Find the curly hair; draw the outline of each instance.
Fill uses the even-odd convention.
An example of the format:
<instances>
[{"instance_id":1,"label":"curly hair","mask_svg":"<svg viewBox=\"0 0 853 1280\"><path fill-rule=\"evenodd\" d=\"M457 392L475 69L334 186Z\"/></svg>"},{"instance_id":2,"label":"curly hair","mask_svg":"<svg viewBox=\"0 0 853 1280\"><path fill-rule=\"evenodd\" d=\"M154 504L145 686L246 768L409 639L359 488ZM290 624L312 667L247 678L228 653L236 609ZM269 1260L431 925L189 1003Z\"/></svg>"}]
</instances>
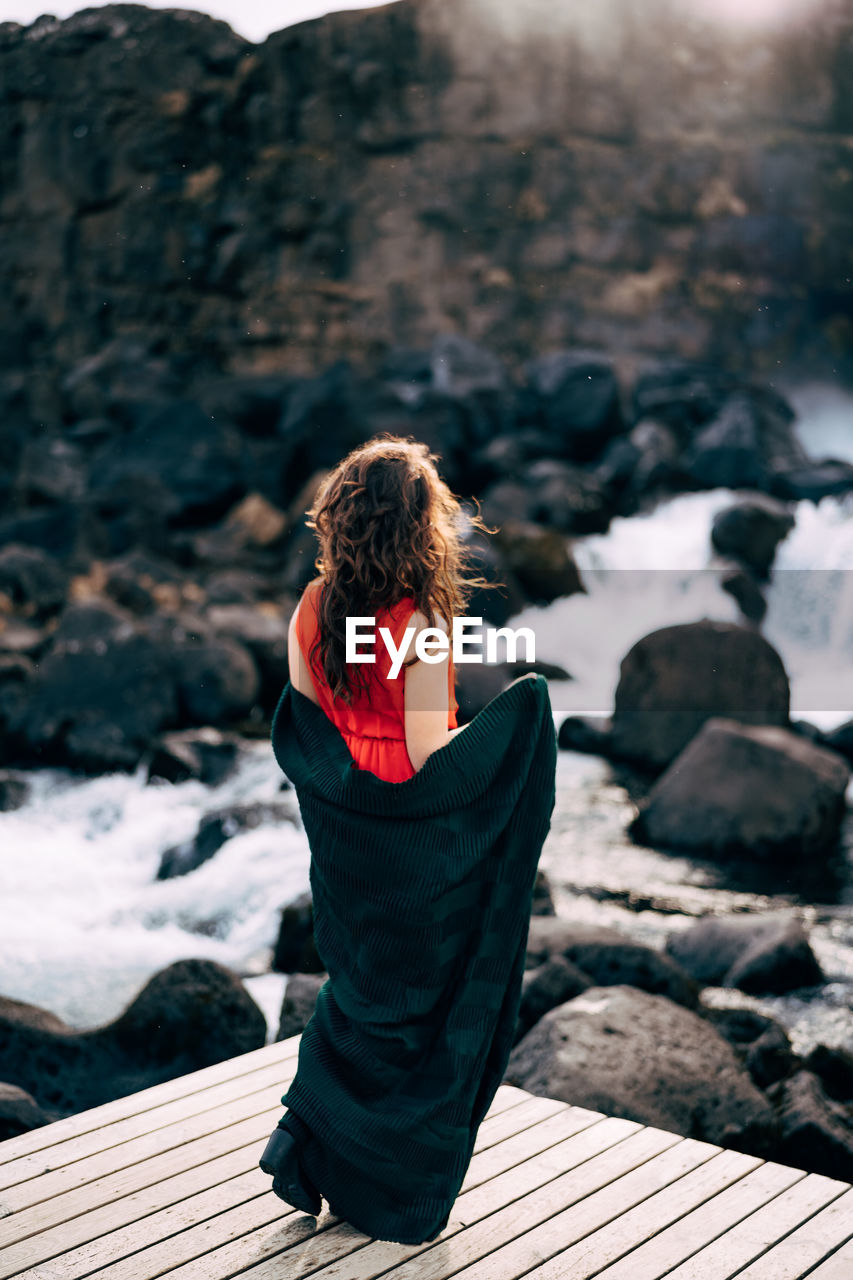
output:
<instances>
[{"instance_id":1,"label":"curly hair","mask_svg":"<svg viewBox=\"0 0 853 1280\"><path fill-rule=\"evenodd\" d=\"M468 571L471 551L463 539L463 507L436 470L439 457L416 439L384 432L351 451L321 482L305 523L316 532L321 549L314 563L324 582L318 605L319 632L309 655L313 663L319 648L321 666L332 694L350 704L357 686L368 687L367 673L360 670L356 679L345 659L346 616L373 616L378 608L390 608L406 595L414 598L415 606L434 627L437 613L450 625L452 618L463 614L472 588L500 586ZM479 516L479 504L476 514L466 515L469 527L492 533Z\"/></svg>"}]
</instances>

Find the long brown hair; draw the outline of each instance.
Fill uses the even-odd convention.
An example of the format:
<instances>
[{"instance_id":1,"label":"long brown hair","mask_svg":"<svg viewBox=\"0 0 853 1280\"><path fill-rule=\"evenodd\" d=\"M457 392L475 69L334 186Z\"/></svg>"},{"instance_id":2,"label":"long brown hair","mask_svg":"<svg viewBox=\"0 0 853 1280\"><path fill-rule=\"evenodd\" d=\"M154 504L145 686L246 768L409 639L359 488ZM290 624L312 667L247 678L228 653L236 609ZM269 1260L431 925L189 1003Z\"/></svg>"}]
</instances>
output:
<instances>
[{"instance_id":1,"label":"long brown hair","mask_svg":"<svg viewBox=\"0 0 853 1280\"><path fill-rule=\"evenodd\" d=\"M325 580L318 599L318 634L309 656L312 662L319 647L323 670L332 695L350 703L357 684L367 687L369 678L358 663L358 680L345 659L345 621L348 616L373 616L378 608L390 608L406 595L414 598L415 606L434 627L438 612L451 627L453 617L463 615L472 588L497 585L467 571L470 550L463 539L461 503L440 476L436 464L440 459L421 441L384 432L351 451L321 482L305 523L316 531L321 549L314 565ZM469 526L490 533L480 516L478 512L467 516Z\"/></svg>"}]
</instances>

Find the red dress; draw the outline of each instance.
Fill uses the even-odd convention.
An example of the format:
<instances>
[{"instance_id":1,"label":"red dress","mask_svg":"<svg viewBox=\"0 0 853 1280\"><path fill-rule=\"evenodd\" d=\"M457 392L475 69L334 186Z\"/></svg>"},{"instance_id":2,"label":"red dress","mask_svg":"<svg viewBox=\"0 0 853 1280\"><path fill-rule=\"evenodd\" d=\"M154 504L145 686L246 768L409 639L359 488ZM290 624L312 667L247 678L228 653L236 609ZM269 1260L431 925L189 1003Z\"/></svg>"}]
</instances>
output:
<instances>
[{"instance_id":1,"label":"red dress","mask_svg":"<svg viewBox=\"0 0 853 1280\"><path fill-rule=\"evenodd\" d=\"M353 758L354 766L371 772L386 781L401 782L415 775L405 742L405 666L393 680L389 675L392 659L379 634L379 626L388 627L397 649L416 609L412 596L404 597L389 609L377 610L374 623L376 642L369 651L375 654L376 662L361 665L360 670L368 672L369 692L354 691L352 705L333 697L322 668L318 651L312 663L310 655L318 630L318 598L324 580L316 579L305 588L296 617L296 635L302 653L308 666L320 705L342 734ZM448 663L449 706L448 728L457 728L454 665L451 657Z\"/></svg>"}]
</instances>

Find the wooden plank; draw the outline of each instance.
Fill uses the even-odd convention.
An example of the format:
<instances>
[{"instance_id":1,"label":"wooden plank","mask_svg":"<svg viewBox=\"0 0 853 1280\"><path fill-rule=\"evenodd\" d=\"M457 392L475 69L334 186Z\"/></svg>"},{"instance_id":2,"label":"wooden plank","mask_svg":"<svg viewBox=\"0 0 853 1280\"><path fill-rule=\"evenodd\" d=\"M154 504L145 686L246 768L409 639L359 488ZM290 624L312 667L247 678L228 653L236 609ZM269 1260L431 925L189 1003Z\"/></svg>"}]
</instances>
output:
<instances>
[{"instance_id":1,"label":"wooden plank","mask_svg":"<svg viewBox=\"0 0 853 1280\"><path fill-rule=\"evenodd\" d=\"M588 1160L579 1167L550 1180L522 1198L512 1184L516 1169L503 1177L512 1199L505 1207L472 1225L460 1216L465 1211L457 1200L447 1227L437 1241L409 1248L419 1251L395 1270L394 1279L443 1280L453 1262L453 1274L470 1258L490 1254L500 1242L551 1216L559 1205L582 1200L591 1188L606 1186L618 1172L628 1169L649 1169L660 1152L684 1142L679 1136L642 1128L610 1150ZM234 1253L235 1269L246 1280L281 1280L283 1273L290 1280L317 1272L317 1280L324 1274L319 1268L334 1265L331 1275L349 1274L360 1280L373 1273L364 1269L369 1263L363 1249L371 1240L342 1220L315 1242L308 1240L257 1263L257 1240ZM214 1256L205 1261L214 1263L215 1270L169 1273L169 1280L210 1280L210 1275L223 1274ZM340 1260L357 1248L358 1252L343 1268ZM549 1153L553 1159L556 1148Z\"/></svg>"},{"instance_id":2,"label":"wooden plank","mask_svg":"<svg viewBox=\"0 0 853 1280\"><path fill-rule=\"evenodd\" d=\"M175 1078L64 1118L0 1143L0 1164L52 1146L68 1138L79 1135L179 1098L187 1097L198 1090L248 1073L277 1061L284 1062L296 1057L301 1034Z\"/></svg>"},{"instance_id":3,"label":"wooden plank","mask_svg":"<svg viewBox=\"0 0 853 1280\"><path fill-rule=\"evenodd\" d=\"M7 1240L8 1248L0 1250L0 1278L55 1256L59 1251L83 1244L108 1231L115 1230L197 1192L245 1173L256 1166L264 1143L281 1112L281 1106L240 1127L245 1145L234 1145L227 1131L224 1154L219 1154L219 1134L195 1154L197 1165L175 1172L168 1154L157 1162L160 1177L149 1174L151 1181L140 1186L126 1184L134 1169L110 1177L60 1197L48 1207L37 1204L0 1224L0 1246ZM542 1102L514 1086L500 1087L478 1134L478 1141L488 1146L491 1127L506 1112L516 1109L524 1102ZM192 1147L186 1153L179 1148L178 1156L193 1155ZM517 1121L517 1128L524 1129L524 1119ZM276 1198L280 1213L285 1206Z\"/></svg>"},{"instance_id":4,"label":"wooden plank","mask_svg":"<svg viewBox=\"0 0 853 1280\"><path fill-rule=\"evenodd\" d=\"M270 1129L276 1124L282 1111L277 1088L268 1087L232 1100L227 1106L178 1121L152 1133L145 1133L114 1148L108 1148L4 1190L3 1203L13 1213L46 1200L52 1201L68 1192L95 1182L129 1166L139 1166L151 1157L177 1149L186 1149L191 1143L258 1115L269 1116L275 1112Z\"/></svg>"},{"instance_id":5,"label":"wooden plank","mask_svg":"<svg viewBox=\"0 0 853 1280\"><path fill-rule=\"evenodd\" d=\"M850 1276L853 1275L853 1239L835 1252L815 1269L808 1273L808 1280L850 1280Z\"/></svg>"},{"instance_id":6,"label":"wooden plank","mask_svg":"<svg viewBox=\"0 0 853 1280\"><path fill-rule=\"evenodd\" d=\"M847 1189L847 1184L815 1174L808 1174L793 1186L667 1274L667 1280L728 1280L772 1246L830 1203Z\"/></svg>"},{"instance_id":7,"label":"wooden plank","mask_svg":"<svg viewBox=\"0 0 853 1280\"><path fill-rule=\"evenodd\" d=\"M24 1156L0 1166L0 1194L14 1186L94 1154L112 1149L135 1138L163 1130L173 1124L226 1106L236 1099L262 1090L283 1095L293 1076L293 1064L274 1064L152 1109L67 1139L53 1147Z\"/></svg>"},{"instance_id":8,"label":"wooden plank","mask_svg":"<svg viewBox=\"0 0 853 1280\"><path fill-rule=\"evenodd\" d=\"M728 1190L723 1191L675 1222L668 1230L660 1225L654 1237L602 1271L600 1280L657 1280L706 1244L714 1240L744 1218L805 1177L802 1171L771 1163L763 1163L753 1158L757 1167Z\"/></svg>"},{"instance_id":9,"label":"wooden plank","mask_svg":"<svg viewBox=\"0 0 853 1280\"><path fill-rule=\"evenodd\" d=\"M815 1272L809 1270L853 1236L853 1189L847 1191L768 1251L739 1275L738 1280L796 1280L805 1275L813 1276ZM848 1279L853 1275L853 1265L847 1271Z\"/></svg>"},{"instance_id":10,"label":"wooden plank","mask_svg":"<svg viewBox=\"0 0 853 1280\"><path fill-rule=\"evenodd\" d=\"M598 1275L604 1267L627 1254L633 1258L633 1251L647 1242L654 1244L653 1237L689 1212L734 1184L740 1193L745 1176L760 1165L760 1159L739 1153L711 1148L716 1154L695 1169L569 1248L563 1250L549 1261L527 1273L529 1280L561 1280L567 1274L578 1280Z\"/></svg>"},{"instance_id":11,"label":"wooden plank","mask_svg":"<svg viewBox=\"0 0 853 1280\"><path fill-rule=\"evenodd\" d=\"M144 1276L154 1276L243 1235L281 1219L289 1210L275 1197L269 1194L269 1179L258 1171L253 1170L216 1191L219 1209L211 1209L203 1194L136 1223L126 1230L114 1232L62 1256L63 1275L69 1280L109 1266L110 1280L132 1280L141 1266ZM505 1159L502 1148L525 1138L529 1149L559 1140L560 1130L567 1129L569 1115L573 1130L591 1126L599 1117L594 1113L563 1106L564 1116L547 1116L498 1146L489 1144L474 1158L480 1161L481 1176L488 1176L486 1162L498 1170ZM243 1192L246 1187L253 1188L251 1204L243 1204L251 1198ZM214 1222L203 1220L212 1218L217 1211L221 1214ZM134 1257L123 1263L119 1260L132 1253ZM539 1102L543 1099L529 1098L528 1102Z\"/></svg>"},{"instance_id":12,"label":"wooden plank","mask_svg":"<svg viewBox=\"0 0 853 1280\"><path fill-rule=\"evenodd\" d=\"M317 1220L297 1214L297 1220L316 1224L316 1233L322 1233L322 1241L305 1240L301 1255L294 1252L293 1242L273 1227L259 1231L244 1241L239 1241L168 1272L168 1280L211 1280L215 1277L236 1275L250 1266L253 1280L262 1275L293 1280L309 1269L329 1265L336 1280L349 1276L379 1275L398 1262L416 1254L416 1266L426 1268L412 1273L429 1279L429 1259L440 1261L435 1275L443 1278L445 1264L437 1254L422 1256L440 1242L468 1227L464 1234L468 1236L476 1217L491 1214L500 1203L509 1204L526 1190L538 1189L577 1164L584 1168L609 1145L614 1147L641 1131L641 1126L628 1121L603 1119L581 1133L517 1165L490 1184L478 1186L472 1193L476 1203L460 1193L447 1227L437 1241L415 1246L371 1240L350 1225L328 1213L327 1205ZM646 1143L622 1158L621 1165L630 1167L649 1154L653 1144ZM590 1180L601 1183L611 1175L600 1163ZM501 1146L487 1148L485 1159L500 1161ZM474 1179L482 1175L482 1168L474 1173ZM472 1166L479 1154L476 1145Z\"/></svg>"},{"instance_id":13,"label":"wooden plank","mask_svg":"<svg viewBox=\"0 0 853 1280\"><path fill-rule=\"evenodd\" d=\"M459 1257L453 1252L453 1275L468 1280L515 1280L618 1217L633 1206L649 1199L654 1193L671 1184L708 1159L717 1149L708 1144L652 1129L645 1129L617 1149L623 1152L633 1141L673 1139L660 1152L636 1168L608 1182L596 1192L579 1197L573 1194L567 1206L542 1191L511 1206L512 1217L498 1224L495 1214L485 1225L491 1227L489 1249L478 1261L458 1269ZM530 1216L537 1224L528 1226L526 1210L528 1200L535 1201L535 1210ZM459 1243L464 1246L469 1232L464 1232ZM255 1280L254 1273L248 1270L247 1276Z\"/></svg>"}]
</instances>

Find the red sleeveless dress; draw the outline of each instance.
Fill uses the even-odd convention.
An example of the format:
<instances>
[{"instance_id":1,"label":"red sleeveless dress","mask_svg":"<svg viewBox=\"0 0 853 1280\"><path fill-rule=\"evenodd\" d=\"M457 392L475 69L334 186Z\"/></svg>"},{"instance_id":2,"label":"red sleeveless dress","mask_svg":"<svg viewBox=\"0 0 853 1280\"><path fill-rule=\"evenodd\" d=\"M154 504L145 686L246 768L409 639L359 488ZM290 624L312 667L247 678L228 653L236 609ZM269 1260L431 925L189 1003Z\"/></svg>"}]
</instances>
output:
<instances>
[{"instance_id":1,"label":"red sleeveless dress","mask_svg":"<svg viewBox=\"0 0 853 1280\"><path fill-rule=\"evenodd\" d=\"M379 634L379 626L388 627L397 649L416 608L411 596L404 597L389 609L377 609L374 622L376 641L372 649L376 659L375 663L362 665L361 670L367 672L370 683L368 693L356 692L351 705L333 697L317 653L312 663L310 655L318 632L318 598L324 580L316 579L308 585L302 595L296 619L297 640L308 667L320 705L342 734L353 758L353 766L370 771L385 781L401 782L415 775L405 742L405 666L394 680L389 675L392 659ZM448 666L449 705L448 728L457 728L454 663L451 656Z\"/></svg>"}]
</instances>

